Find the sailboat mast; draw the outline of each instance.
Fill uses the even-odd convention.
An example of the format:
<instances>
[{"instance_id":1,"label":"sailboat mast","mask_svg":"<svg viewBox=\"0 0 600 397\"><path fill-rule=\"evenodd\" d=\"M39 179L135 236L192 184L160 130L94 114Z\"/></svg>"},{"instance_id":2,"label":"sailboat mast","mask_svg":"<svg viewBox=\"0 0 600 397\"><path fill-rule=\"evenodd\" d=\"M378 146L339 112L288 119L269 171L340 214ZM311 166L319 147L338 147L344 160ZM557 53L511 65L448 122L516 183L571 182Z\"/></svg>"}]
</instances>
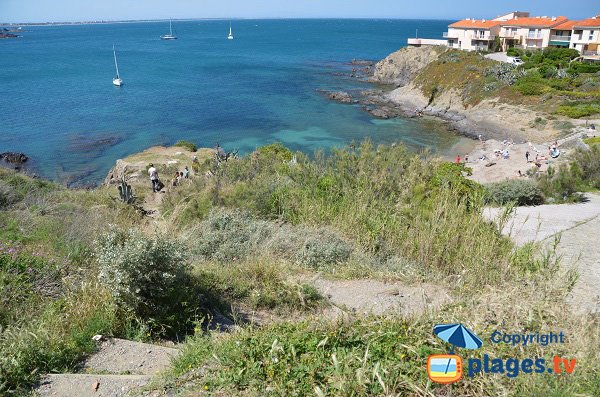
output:
<instances>
[{"instance_id":1,"label":"sailboat mast","mask_svg":"<svg viewBox=\"0 0 600 397\"><path fill-rule=\"evenodd\" d=\"M115 64L116 70L117 78L120 78L119 73L117 61L115 47L113 44L113 51Z\"/></svg>"},{"instance_id":2,"label":"sailboat mast","mask_svg":"<svg viewBox=\"0 0 600 397\"><path fill-rule=\"evenodd\" d=\"M172 20L170 20L170 34L172 37Z\"/></svg>"}]
</instances>

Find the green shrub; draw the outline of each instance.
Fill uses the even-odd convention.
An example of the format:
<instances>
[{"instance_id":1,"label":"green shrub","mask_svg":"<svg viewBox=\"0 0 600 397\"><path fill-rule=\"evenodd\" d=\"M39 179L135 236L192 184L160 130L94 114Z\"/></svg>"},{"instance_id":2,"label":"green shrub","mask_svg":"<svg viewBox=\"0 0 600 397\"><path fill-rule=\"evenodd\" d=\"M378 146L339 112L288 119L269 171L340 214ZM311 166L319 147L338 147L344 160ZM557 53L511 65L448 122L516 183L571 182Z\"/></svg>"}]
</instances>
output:
<instances>
[{"instance_id":1,"label":"green shrub","mask_svg":"<svg viewBox=\"0 0 600 397\"><path fill-rule=\"evenodd\" d=\"M587 73L595 73L600 72L600 64L595 63L591 64L587 63L573 62L569 68L569 72L572 73L576 74Z\"/></svg>"},{"instance_id":2,"label":"green shrub","mask_svg":"<svg viewBox=\"0 0 600 397\"><path fill-rule=\"evenodd\" d=\"M508 49L507 54L508 56L515 57L520 57L523 55L522 51L514 47L512 47Z\"/></svg>"},{"instance_id":3,"label":"green shrub","mask_svg":"<svg viewBox=\"0 0 600 397\"><path fill-rule=\"evenodd\" d=\"M509 180L502 182L490 184L486 186L488 194L488 201L498 205L503 205L515 202L518 205L539 205L544 203L544 197L541 190L534 181L518 179L520 180Z\"/></svg>"},{"instance_id":4,"label":"green shrub","mask_svg":"<svg viewBox=\"0 0 600 397\"><path fill-rule=\"evenodd\" d=\"M182 147L186 149L191 152L195 152L197 151L197 147L194 143L187 141L183 140L179 140L175 145L177 147Z\"/></svg>"},{"instance_id":5,"label":"green shrub","mask_svg":"<svg viewBox=\"0 0 600 397\"><path fill-rule=\"evenodd\" d=\"M514 86L517 91L524 95L530 96L531 95L539 95L543 93L547 90L547 86L543 79L537 74L530 74L524 77L520 78Z\"/></svg>"},{"instance_id":6,"label":"green shrub","mask_svg":"<svg viewBox=\"0 0 600 397\"><path fill-rule=\"evenodd\" d=\"M290 161L293 156L293 152L289 149L280 143L276 143L268 145L258 148L257 152L260 156L264 156L271 159L285 161Z\"/></svg>"},{"instance_id":7,"label":"green shrub","mask_svg":"<svg viewBox=\"0 0 600 397\"><path fill-rule=\"evenodd\" d=\"M591 102L575 102L566 104L558 107L555 113L563 115L572 118L580 118L600 114L600 101L595 101Z\"/></svg>"},{"instance_id":8,"label":"green shrub","mask_svg":"<svg viewBox=\"0 0 600 397\"><path fill-rule=\"evenodd\" d=\"M312 236L306 239L297 255L297 260L300 265L316 269L320 269L332 266L344 262L349 259L352 252L352 246L332 232L323 231L320 235Z\"/></svg>"},{"instance_id":9,"label":"green shrub","mask_svg":"<svg viewBox=\"0 0 600 397\"><path fill-rule=\"evenodd\" d=\"M73 371L82 358L96 349L96 343L91 339L95 334L112 335L118 324L117 311L108 292L94 284L88 284L55 301L50 301L40 306L31 306L31 309L36 311L37 315L24 324L9 326L0 330L0 395L8 395L21 396L30 395L26 388L35 382L41 374L52 372Z\"/></svg>"},{"instance_id":10,"label":"green shrub","mask_svg":"<svg viewBox=\"0 0 600 397\"><path fill-rule=\"evenodd\" d=\"M594 145L600 144L600 137L593 137L595 138L590 138L584 139L584 141L586 144L591 146Z\"/></svg>"},{"instance_id":11,"label":"green shrub","mask_svg":"<svg viewBox=\"0 0 600 397\"><path fill-rule=\"evenodd\" d=\"M225 263L237 260L243 260L256 251L261 244L274 232L269 222L257 220L246 211L235 210L237 211L212 211L206 219L187 233L193 253L199 256L203 260L213 260L221 263Z\"/></svg>"},{"instance_id":12,"label":"green shrub","mask_svg":"<svg viewBox=\"0 0 600 397\"><path fill-rule=\"evenodd\" d=\"M193 301L193 296L182 298L187 292L186 287L189 283L185 250L181 244L168 238L160 236L149 238L133 229L126 232L114 229L98 239L95 252L99 267L98 279L111 293L120 307L146 320L154 320L159 327L164 325L175 326L180 318L172 319L173 313L179 314L185 319L189 313L181 312L181 307L189 299Z\"/></svg>"},{"instance_id":13,"label":"green shrub","mask_svg":"<svg viewBox=\"0 0 600 397\"><path fill-rule=\"evenodd\" d=\"M20 201L20 197L13 187L0 179L0 209L6 208Z\"/></svg>"}]
</instances>

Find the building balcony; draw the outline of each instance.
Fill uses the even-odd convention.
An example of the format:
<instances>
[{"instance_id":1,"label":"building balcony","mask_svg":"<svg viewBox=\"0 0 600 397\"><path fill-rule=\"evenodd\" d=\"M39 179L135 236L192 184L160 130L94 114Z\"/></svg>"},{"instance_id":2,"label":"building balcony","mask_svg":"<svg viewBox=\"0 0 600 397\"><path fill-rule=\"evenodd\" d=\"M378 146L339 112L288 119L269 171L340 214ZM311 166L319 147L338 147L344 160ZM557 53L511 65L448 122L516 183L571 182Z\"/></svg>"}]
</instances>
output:
<instances>
[{"instance_id":1,"label":"building balcony","mask_svg":"<svg viewBox=\"0 0 600 397\"><path fill-rule=\"evenodd\" d=\"M566 36L552 35L551 37L550 35L550 40L553 41L570 42L571 40L571 36Z\"/></svg>"},{"instance_id":2,"label":"building balcony","mask_svg":"<svg viewBox=\"0 0 600 397\"><path fill-rule=\"evenodd\" d=\"M454 32L444 32L443 34L443 38L458 38L458 33Z\"/></svg>"},{"instance_id":3,"label":"building balcony","mask_svg":"<svg viewBox=\"0 0 600 397\"><path fill-rule=\"evenodd\" d=\"M469 35L471 36L467 36L467 38L473 40L486 41L490 41L495 39L495 36L491 35Z\"/></svg>"},{"instance_id":4,"label":"building balcony","mask_svg":"<svg viewBox=\"0 0 600 397\"><path fill-rule=\"evenodd\" d=\"M528 40L542 40L544 36L540 35L532 34L534 35L527 35L526 38Z\"/></svg>"}]
</instances>

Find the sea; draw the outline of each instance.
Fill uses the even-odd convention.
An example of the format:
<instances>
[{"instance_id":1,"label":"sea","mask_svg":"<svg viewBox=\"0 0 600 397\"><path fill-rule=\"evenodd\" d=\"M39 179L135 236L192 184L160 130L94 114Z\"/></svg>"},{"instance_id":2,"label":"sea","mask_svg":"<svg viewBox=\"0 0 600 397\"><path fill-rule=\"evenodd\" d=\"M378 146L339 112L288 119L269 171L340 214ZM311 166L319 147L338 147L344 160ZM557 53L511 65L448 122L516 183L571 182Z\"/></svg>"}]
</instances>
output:
<instances>
[{"instance_id":1,"label":"sea","mask_svg":"<svg viewBox=\"0 0 600 397\"><path fill-rule=\"evenodd\" d=\"M449 22L438 20L360 20L323 19L299 20L231 20L235 39L227 40L230 20L172 21L177 40L164 41L159 38L169 30L169 21L128 23L34 26L25 26L20 38L0 40L0 151L22 151L31 158L30 169L38 175L70 185L93 185L101 182L116 160L156 145L171 145L180 140L190 141L201 147L214 147L217 143L226 149L248 153L263 145L276 142L309 154L369 139L375 143L403 142L414 151L426 149L449 157L464 153L469 144L468 140L450 132L439 121L406 119L377 120L357 105L339 104L328 99L320 90L356 91L373 88L369 83L350 77L353 59L377 61L406 45L408 37L441 38ZM119 88L112 85L115 70L112 45L116 48L119 70L125 86Z\"/></svg>"}]
</instances>

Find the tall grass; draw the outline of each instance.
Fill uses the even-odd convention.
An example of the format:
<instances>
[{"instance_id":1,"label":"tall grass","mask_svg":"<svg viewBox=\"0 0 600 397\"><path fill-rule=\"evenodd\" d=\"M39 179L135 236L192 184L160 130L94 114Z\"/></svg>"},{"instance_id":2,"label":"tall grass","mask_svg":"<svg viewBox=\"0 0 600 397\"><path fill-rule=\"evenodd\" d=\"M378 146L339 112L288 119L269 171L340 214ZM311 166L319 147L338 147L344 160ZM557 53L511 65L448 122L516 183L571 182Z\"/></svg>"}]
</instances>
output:
<instances>
[{"instance_id":1,"label":"tall grass","mask_svg":"<svg viewBox=\"0 0 600 397\"><path fill-rule=\"evenodd\" d=\"M173 217L182 227L194 225L206 218L210 211L198 211L198 202L206 203L202 208L226 207L247 209L260 218L288 223L296 227L307 226L330 227L361 251L384 262L393 257L403 258L419 265L430 278L461 275L461 281L478 284L492 282L506 276L513 269L509 259L513 246L497 230L482 219L480 215L484 203L482 187L464 177L469 171L463 167L410 153L402 146L374 146L365 141L360 147L335 150L329 157L318 152L313 160L298 154L298 163L288 163L280 152L258 152L241 160L224 164L212 179L202 179L187 187L172 193L165 202L165 212ZM207 235L196 231L195 235ZM316 260L323 264L323 258Z\"/></svg>"}]
</instances>

